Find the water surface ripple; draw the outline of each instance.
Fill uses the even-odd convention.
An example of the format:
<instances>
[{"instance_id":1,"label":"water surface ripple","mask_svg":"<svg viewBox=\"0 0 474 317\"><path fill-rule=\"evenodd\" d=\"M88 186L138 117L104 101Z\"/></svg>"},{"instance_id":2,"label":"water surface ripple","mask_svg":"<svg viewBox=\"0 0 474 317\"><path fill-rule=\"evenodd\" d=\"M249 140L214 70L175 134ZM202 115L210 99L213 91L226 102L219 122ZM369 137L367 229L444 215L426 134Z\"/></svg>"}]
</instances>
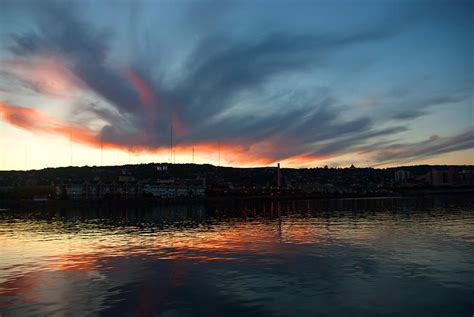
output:
<instances>
[{"instance_id":1,"label":"water surface ripple","mask_svg":"<svg viewBox=\"0 0 474 317\"><path fill-rule=\"evenodd\" d=\"M0 211L0 316L76 315L185 316L205 315L224 316L403 316L472 316L474 312L474 199L464 196L446 197L367 199L225 203L209 205L160 206L118 210L107 208L71 208L66 210L28 211Z\"/></svg>"}]
</instances>

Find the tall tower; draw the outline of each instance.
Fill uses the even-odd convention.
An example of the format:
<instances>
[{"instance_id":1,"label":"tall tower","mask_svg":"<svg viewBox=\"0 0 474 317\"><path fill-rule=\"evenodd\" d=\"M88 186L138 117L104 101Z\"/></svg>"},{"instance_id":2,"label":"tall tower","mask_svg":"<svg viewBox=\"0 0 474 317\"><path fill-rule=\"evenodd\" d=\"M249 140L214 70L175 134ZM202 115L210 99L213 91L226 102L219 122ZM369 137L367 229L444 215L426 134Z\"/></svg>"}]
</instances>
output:
<instances>
[{"instance_id":1,"label":"tall tower","mask_svg":"<svg viewBox=\"0 0 474 317\"><path fill-rule=\"evenodd\" d=\"M173 132L172 121L170 117L170 162L172 165L173 161Z\"/></svg>"},{"instance_id":2,"label":"tall tower","mask_svg":"<svg viewBox=\"0 0 474 317\"><path fill-rule=\"evenodd\" d=\"M70 166L73 166L73 152L72 137L72 132L70 132L70 140L69 138L70 144Z\"/></svg>"},{"instance_id":3,"label":"tall tower","mask_svg":"<svg viewBox=\"0 0 474 317\"><path fill-rule=\"evenodd\" d=\"M103 166L103 135L101 132L101 158L100 156L101 162L101 166Z\"/></svg>"},{"instance_id":4,"label":"tall tower","mask_svg":"<svg viewBox=\"0 0 474 317\"><path fill-rule=\"evenodd\" d=\"M218 166L220 166L220 138L218 141Z\"/></svg>"},{"instance_id":5,"label":"tall tower","mask_svg":"<svg viewBox=\"0 0 474 317\"><path fill-rule=\"evenodd\" d=\"M25 143L24 156L24 168L26 172L27 169L27 146Z\"/></svg>"},{"instance_id":6,"label":"tall tower","mask_svg":"<svg viewBox=\"0 0 474 317\"><path fill-rule=\"evenodd\" d=\"M277 176L276 174L277 180L277 188L279 189L281 186L281 178L280 163L278 163L277 166Z\"/></svg>"}]
</instances>

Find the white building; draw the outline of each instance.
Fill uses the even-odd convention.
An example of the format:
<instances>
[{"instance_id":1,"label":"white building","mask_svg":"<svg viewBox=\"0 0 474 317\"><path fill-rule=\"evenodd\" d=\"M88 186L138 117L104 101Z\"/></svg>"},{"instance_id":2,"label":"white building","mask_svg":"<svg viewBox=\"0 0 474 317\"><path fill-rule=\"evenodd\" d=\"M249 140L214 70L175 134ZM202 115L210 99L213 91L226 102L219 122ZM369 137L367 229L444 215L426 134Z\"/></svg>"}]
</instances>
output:
<instances>
[{"instance_id":1,"label":"white building","mask_svg":"<svg viewBox=\"0 0 474 317\"><path fill-rule=\"evenodd\" d=\"M406 181L407 180L410 178L411 174L409 171L403 170L397 170L395 173L395 181L400 182Z\"/></svg>"},{"instance_id":2,"label":"white building","mask_svg":"<svg viewBox=\"0 0 474 317\"><path fill-rule=\"evenodd\" d=\"M82 197L83 189L83 185L81 184L67 184L69 185L65 185L65 192L68 198L71 199L81 199Z\"/></svg>"},{"instance_id":3,"label":"white building","mask_svg":"<svg viewBox=\"0 0 474 317\"><path fill-rule=\"evenodd\" d=\"M143 187L143 192L157 198L165 198L188 197L205 197L205 185L172 184L168 183L157 183L155 184L148 184Z\"/></svg>"}]
</instances>

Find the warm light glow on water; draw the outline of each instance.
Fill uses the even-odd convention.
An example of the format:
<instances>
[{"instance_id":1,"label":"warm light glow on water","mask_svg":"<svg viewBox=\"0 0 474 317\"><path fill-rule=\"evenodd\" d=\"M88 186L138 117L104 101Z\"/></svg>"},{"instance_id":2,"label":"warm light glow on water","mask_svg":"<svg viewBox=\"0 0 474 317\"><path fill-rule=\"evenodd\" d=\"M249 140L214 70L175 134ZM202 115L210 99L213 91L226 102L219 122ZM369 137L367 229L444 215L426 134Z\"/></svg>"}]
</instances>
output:
<instances>
[{"instance_id":1,"label":"warm light glow on water","mask_svg":"<svg viewBox=\"0 0 474 317\"><path fill-rule=\"evenodd\" d=\"M474 201L467 196L440 198L351 200L250 203L235 205L140 208L133 210L74 210L58 212L2 211L0 215L0 315L82 315L93 314L142 316L159 314L182 315L309 315L324 314L345 316L390 314L399 315L419 315L470 316L474 303Z\"/></svg>"}]
</instances>

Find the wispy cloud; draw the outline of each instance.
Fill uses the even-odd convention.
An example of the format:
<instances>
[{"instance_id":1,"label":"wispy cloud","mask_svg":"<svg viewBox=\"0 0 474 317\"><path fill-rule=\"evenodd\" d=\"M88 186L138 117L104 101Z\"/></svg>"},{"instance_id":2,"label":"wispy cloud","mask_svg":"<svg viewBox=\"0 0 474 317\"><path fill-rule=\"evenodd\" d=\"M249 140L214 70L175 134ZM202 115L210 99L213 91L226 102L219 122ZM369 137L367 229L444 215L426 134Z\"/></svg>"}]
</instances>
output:
<instances>
[{"instance_id":1,"label":"wispy cloud","mask_svg":"<svg viewBox=\"0 0 474 317\"><path fill-rule=\"evenodd\" d=\"M378 19L377 27L367 26L333 32L293 28L272 28L258 32L239 34L218 18L213 23L222 23L222 29L211 28L203 21L195 18L201 6L190 6L192 14L183 15L182 28L193 28L194 37L172 81L165 78L169 71L159 54L166 55L166 49L158 41L145 44L134 38L130 42L137 54L122 59L115 53L117 34L86 19L77 12L78 3L42 2L29 11L35 20L32 31L12 31L7 47L10 56L0 61L0 77L20 93L25 90L45 98L67 98L73 109L61 118L46 117L33 108L19 107L2 102L2 112L4 120L18 127L36 131L67 134L76 126L87 127L73 132L86 134L76 140L98 147L98 140L112 147L145 151L162 151L167 147L172 124L177 151L199 146L213 151L219 139L224 151L228 151L227 160L261 162L269 163L279 160L315 160L332 157L360 150L369 143L381 147L364 149L377 161L394 160L448 152L473 146L465 140L460 146L448 146L449 141L460 141L454 137L446 137L428 141L430 145L414 151L421 144L381 146L380 137L391 138L409 128L400 123L422 117L435 106L465 101L470 92L443 94L410 100L405 106L383 112L384 100L377 98L377 107L366 107L382 113L376 120L371 113L350 111L352 105L344 104L330 83L323 85L309 82L303 90L295 82L284 84L286 78L318 77L320 72L331 66L331 58L345 51L383 43L399 36L410 26L401 19ZM134 30L139 29L138 5L129 18ZM33 124L30 118L37 115L45 122L40 125ZM102 122L100 127L90 125L91 120ZM222 6L222 15L228 14L227 6ZM375 99L370 99L368 105L373 105ZM1 88L12 93L7 86ZM301 94L289 93L302 90Z\"/></svg>"},{"instance_id":2,"label":"wispy cloud","mask_svg":"<svg viewBox=\"0 0 474 317\"><path fill-rule=\"evenodd\" d=\"M398 162L409 159L414 160L456 151L474 148L474 130L470 129L462 133L449 137L440 137L436 135L431 137L428 139L420 142L392 144L387 146L378 148L373 150L374 158L379 162Z\"/></svg>"}]
</instances>

